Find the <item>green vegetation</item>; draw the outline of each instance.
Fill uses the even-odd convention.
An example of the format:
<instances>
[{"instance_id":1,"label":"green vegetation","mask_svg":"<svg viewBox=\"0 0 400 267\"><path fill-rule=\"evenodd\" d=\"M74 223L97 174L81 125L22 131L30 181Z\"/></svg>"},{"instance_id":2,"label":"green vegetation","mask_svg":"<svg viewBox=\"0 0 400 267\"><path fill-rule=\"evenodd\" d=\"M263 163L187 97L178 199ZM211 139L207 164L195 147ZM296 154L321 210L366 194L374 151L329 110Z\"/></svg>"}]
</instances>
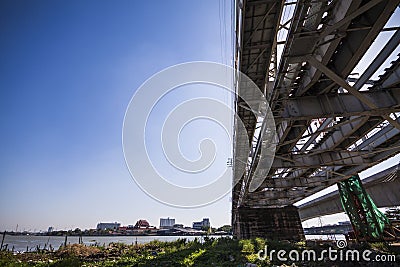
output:
<instances>
[{"instance_id":1,"label":"green vegetation","mask_svg":"<svg viewBox=\"0 0 400 267\"><path fill-rule=\"evenodd\" d=\"M232 233L232 226L230 225L225 225L217 229L215 230L217 231L223 231L227 233Z\"/></svg>"},{"instance_id":2,"label":"green vegetation","mask_svg":"<svg viewBox=\"0 0 400 267\"><path fill-rule=\"evenodd\" d=\"M0 252L0 266L245 266L248 262L256 263L258 259L256 254L263 245L265 241L261 240L251 241L252 240L240 241L234 240L230 238L222 238L216 239L205 237L202 243L198 239L188 242L185 238L172 242L153 241L147 244L133 245L128 245L120 243L113 243L106 247L98 246L87 246L80 244L67 245L54 252L42 252L15 254L8 252Z\"/></svg>"},{"instance_id":3,"label":"green vegetation","mask_svg":"<svg viewBox=\"0 0 400 267\"><path fill-rule=\"evenodd\" d=\"M0 266L52 266L126 266L239 266L257 266L332 266L332 262L297 262L287 261L283 263L267 257L263 260L258 258L257 252L264 249L266 245L270 249L287 251L294 250L301 251L308 248L304 242L293 243L285 242L267 241L263 239L259 238L248 240L236 240L229 238L221 238L217 239L205 237L203 243L197 239L189 242L185 239L181 239L171 242L152 241L146 244L132 245L128 245L120 243L113 243L108 246L87 246L80 244L67 245L54 252L33 252L17 254L5 251L0 252ZM390 252L381 244L376 244L375 249L379 251ZM322 247L312 247L317 251L323 249Z\"/></svg>"}]
</instances>

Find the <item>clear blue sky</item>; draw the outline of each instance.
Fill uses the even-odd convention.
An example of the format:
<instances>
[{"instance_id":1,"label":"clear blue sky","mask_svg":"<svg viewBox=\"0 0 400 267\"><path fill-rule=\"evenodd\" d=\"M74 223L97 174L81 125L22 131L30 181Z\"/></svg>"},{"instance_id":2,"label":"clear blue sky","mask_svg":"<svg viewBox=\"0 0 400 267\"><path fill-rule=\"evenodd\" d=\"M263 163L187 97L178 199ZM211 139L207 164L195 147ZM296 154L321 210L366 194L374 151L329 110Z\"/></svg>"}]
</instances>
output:
<instances>
[{"instance_id":1,"label":"clear blue sky","mask_svg":"<svg viewBox=\"0 0 400 267\"><path fill-rule=\"evenodd\" d=\"M165 206L147 196L133 182L125 165L121 144L121 131L124 112L134 91L150 76L166 67L179 63L196 60L221 62L230 64L230 29L223 30L223 21L230 22L230 1L65 1L1 1L0 6L0 138L1 142L0 163L0 230L13 230L18 223L19 229L44 230L51 225L57 229L82 228L94 228L99 221L116 221L132 225L137 219L147 219L152 225L159 225L159 217L174 217L178 223L190 225L192 221L209 217L213 226L217 226L230 223L230 205L229 196L212 205L203 208L182 210Z\"/></svg>"}]
</instances>

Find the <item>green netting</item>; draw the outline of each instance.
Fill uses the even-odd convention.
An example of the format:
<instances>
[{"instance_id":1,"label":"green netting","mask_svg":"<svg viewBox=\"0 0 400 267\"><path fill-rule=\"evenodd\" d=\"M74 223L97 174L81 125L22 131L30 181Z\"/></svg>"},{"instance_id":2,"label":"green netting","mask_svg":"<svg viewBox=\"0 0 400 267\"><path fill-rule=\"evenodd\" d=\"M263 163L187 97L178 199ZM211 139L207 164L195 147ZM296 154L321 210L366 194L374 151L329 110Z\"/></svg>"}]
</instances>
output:
<instances>
[{"instance_id":1,"label":"green netting","mask_svg":"<svg viewBox=\"0 0 400 267\"><path fill-rule=\"evenodd\" d=\"M385 225L390 223L385 215L380 211L377 208L370 196L366 192L363 187L360 179L358 175L357 175L338 183L341 202L344 209L350 219L357 236L367 238L377 239L381 238Z\"/></svg>"}]
</instances>

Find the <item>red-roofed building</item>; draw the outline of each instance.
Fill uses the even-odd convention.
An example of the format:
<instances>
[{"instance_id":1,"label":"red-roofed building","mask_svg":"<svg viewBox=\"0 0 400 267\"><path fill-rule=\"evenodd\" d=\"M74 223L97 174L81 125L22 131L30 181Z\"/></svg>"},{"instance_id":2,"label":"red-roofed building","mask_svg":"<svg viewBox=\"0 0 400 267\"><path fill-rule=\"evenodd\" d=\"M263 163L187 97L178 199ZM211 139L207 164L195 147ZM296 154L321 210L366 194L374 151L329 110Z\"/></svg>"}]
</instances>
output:
<instances>
[{"instance_id":1,"label":"red-roofed building","mask_svg":"<svg viewBox=\"0 0 400 267\"><path fill-rule=\"evenodd\" d=\"M138 220L135 225L134 228L137 229L145 229L150 227L150 224L145 220Z\"/></svg>"}]
</instances>

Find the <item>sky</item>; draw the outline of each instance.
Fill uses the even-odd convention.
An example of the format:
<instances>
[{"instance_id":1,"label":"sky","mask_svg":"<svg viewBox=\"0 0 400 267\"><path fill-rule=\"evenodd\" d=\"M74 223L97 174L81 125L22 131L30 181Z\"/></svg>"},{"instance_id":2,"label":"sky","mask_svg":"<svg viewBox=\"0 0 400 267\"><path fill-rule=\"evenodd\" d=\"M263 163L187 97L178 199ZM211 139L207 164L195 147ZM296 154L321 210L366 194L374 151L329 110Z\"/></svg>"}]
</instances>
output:
<instances>
[{"instance_id":1,"label":"sky","mask_svg":"<svg viewBox=\"0 0 400 267\"><path fill-rule=\"evenodd\" d=\"M143 82L156 73L172 65L192 61L209 61L232 64L230 1L225 0L179 1L117 1L55 1L18 1L2 0L0 7L0 230L26 230L33 231L46 230L50 225L56 229L95 228L98 222L119 222L124 225L133 224L140 219L145 219L157 227L161 216L175 218L177 223L188 225L207 217L215 228L231 222L231 204L229 195L210 205L194 209L183 209L167 206L146 195L132 179L126 166L121 141L122 128L125 112L131 98ZM226 103L230 102L229 94L217 88L190 86L185 90L176 90L164 99L149 118L149 133L147 141L151 149L150 154L160 166L165 166L165 160L160 155L158 132L165 114L179 102L194 96L200 97L210 95ZM199 156L198 141L205 137L205 133L213 132L222 149L230 152L231 146L227 142L225 133L215 125L196 121L182 131L182 152L189 158L195 159ZM170 175L170 181L186 185L187 180L181 179L173 171L165 169L160 170ZM232 155L227 152L219 160L223 162ZM399 160L398 156L389 164L396 164ZM208 176L202 176L206 182L211 182ZM339 220L347 219L343 215Z\"/></svg>"},{"instance_id":2,"label":"sky","mask_svg":"<svg viewBox=\"0 0 400 267\"><path fill-rule=\"evenodd\" d=\"M118 221L125 225L134 223L140 219L146 219L153 225L159 226L159 217L174 217L177 223L188 225L205 217L209 217L213 226L230 224L230 199L228 195L210 206L194 209L182 209L165 206L143 193L131 178L125 163L121 142L122 125L126 108L136 89L152 75L169 66L190 61L210 61L230 64L232 57L230 47L230 30L225 28L231 20L229 1L121 1L117 4L111 1L1 1L0 6L0 138L1 142L0 163L0 230L14 230L18 224L19 230L46 230L50 225L56 229L95 228L98 222ZM220 93L222 101L228 100L224 93Z\"/></svg>"}]
</instances>

